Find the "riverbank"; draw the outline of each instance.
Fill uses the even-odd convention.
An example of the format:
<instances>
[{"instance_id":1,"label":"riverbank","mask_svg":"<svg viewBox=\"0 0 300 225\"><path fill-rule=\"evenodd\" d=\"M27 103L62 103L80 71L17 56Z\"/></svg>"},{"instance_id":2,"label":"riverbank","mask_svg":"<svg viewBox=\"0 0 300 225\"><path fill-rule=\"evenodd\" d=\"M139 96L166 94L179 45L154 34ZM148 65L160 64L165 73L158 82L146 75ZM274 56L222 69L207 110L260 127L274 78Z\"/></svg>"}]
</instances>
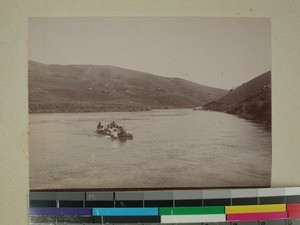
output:
<instances>
[{"instance_id":1,"label":"riverbank","mask_svg":"<svg viewBox=\"0 0 300 225\"><path fill-rule=\"evenodd\" d=\"M242 101L234 103L219 102L215 101L208 104L204 106L204 110L225 112L226 113L236 115L242 118L258 123L265 124L271 128L271 89L266 91L262 91L252 96L247 98Z\"/></svg>"},{"instance_id":2,"label":"riverbank","mask_svg":"<svg viewBox=\"0 0 300 225\"><path fill-rule=\"evenodd\" d=\"M138 104L115 104L103 103L99 104L93 103L30 103L29 106L29 113L72 113L95 112L126 112L143 111L147 111L153 109L155 109L153 107L140 105ZM163 109L166 107L155 107L156 110L157 109Z\"/></svg>"}]
</instances>

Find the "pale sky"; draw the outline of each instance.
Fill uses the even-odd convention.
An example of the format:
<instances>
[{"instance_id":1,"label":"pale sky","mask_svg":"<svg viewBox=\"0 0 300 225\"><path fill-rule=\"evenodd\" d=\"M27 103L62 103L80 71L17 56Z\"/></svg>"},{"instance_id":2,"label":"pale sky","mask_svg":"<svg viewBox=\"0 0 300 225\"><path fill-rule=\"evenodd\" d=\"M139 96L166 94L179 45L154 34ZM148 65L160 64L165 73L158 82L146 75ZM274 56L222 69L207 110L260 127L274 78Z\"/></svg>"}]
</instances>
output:
<instances>
[{"instance_id":1,"label":"pale sky","mask_svg":"<svg viewBox=\"0 0 300 225\"><path fill-rule=\"evenodd\" d=\"M150 73L161 76L183 78L200 84L227 89L237 86L271 69L271 23L269 18L241 18L169 17L139 17L109 18L103 17L93 18L75 17L73 18L29 18L29 59L46 64L79 64L110 65Z\"/></svg>"}]
</instances>

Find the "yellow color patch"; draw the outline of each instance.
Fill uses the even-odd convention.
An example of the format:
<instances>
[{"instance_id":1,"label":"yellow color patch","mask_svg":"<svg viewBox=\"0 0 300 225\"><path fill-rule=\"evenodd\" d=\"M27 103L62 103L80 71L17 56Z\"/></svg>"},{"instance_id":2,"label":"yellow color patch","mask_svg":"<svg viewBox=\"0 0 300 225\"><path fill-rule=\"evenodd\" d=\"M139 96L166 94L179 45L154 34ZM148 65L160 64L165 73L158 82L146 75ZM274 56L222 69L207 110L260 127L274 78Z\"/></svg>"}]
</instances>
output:
<instances>
[{"instance_id":1,"label":"yellow color patch","mask_svg":"<svg viewBox=\"0 0 300 225\"><path fill-rule=\"evenodd\" d=\"M286 204L272 204L268 205L256 205L238 206L226 206L225 209L225 213L228 214L232 214L247 213L251 213L276 212L282 212L286 211Z\"/></svg>"}]
</instances>

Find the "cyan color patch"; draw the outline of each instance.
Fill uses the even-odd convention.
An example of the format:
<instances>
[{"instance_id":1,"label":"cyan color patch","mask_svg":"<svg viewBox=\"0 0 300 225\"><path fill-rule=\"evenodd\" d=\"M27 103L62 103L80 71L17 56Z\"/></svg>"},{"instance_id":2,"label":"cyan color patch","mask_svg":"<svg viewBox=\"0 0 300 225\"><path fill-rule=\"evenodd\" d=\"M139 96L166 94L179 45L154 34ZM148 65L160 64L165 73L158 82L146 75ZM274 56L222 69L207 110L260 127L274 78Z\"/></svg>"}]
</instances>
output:
<instances>
[{"instance_id":1,"label":"cyan color patch","mask_svg":"<svg viewBox=\"0 0 300 225\"><path fill-rule=\"evenodd\" d=\"M158 216L158 208L93 208L92 213L93 216Z\"/></svg>"}]
</instances>

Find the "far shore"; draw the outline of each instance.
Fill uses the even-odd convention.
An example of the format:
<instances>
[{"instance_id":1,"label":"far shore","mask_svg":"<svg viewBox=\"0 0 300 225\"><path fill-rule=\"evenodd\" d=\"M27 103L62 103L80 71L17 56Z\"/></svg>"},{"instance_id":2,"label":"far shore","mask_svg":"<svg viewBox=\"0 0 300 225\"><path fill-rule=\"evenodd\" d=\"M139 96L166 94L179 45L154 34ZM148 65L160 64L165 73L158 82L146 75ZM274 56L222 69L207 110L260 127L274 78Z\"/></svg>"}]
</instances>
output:
<instances>
[{"instance_id":1,"label":"far shore","mask_svg":"<svg viewBox=\"0 0 300 225\"><path fill-rule=\"evenodd\" d=\"M82 107L76 108L43 108L32 110L29 111L29 114L58 113L85 113L116 112L139 112L155 110L162 109L188 109L192 110L199 106L193 107L172 107L168 106L160 107L145 107L140 106L142 107L134 107L122 108L118 107L114 108L102 107L88 107L88 109ZM236 114L230 113L217 110L216 111L203 109L203 111L208 111L224 113L234 115L241 118L258 124L262 124L266 125L269 130L271 130L271 125L270 123L266 123L265 120L257 120L251 119L254 117L250 115L238 114Z\"/></svg>"}]
</instances>

